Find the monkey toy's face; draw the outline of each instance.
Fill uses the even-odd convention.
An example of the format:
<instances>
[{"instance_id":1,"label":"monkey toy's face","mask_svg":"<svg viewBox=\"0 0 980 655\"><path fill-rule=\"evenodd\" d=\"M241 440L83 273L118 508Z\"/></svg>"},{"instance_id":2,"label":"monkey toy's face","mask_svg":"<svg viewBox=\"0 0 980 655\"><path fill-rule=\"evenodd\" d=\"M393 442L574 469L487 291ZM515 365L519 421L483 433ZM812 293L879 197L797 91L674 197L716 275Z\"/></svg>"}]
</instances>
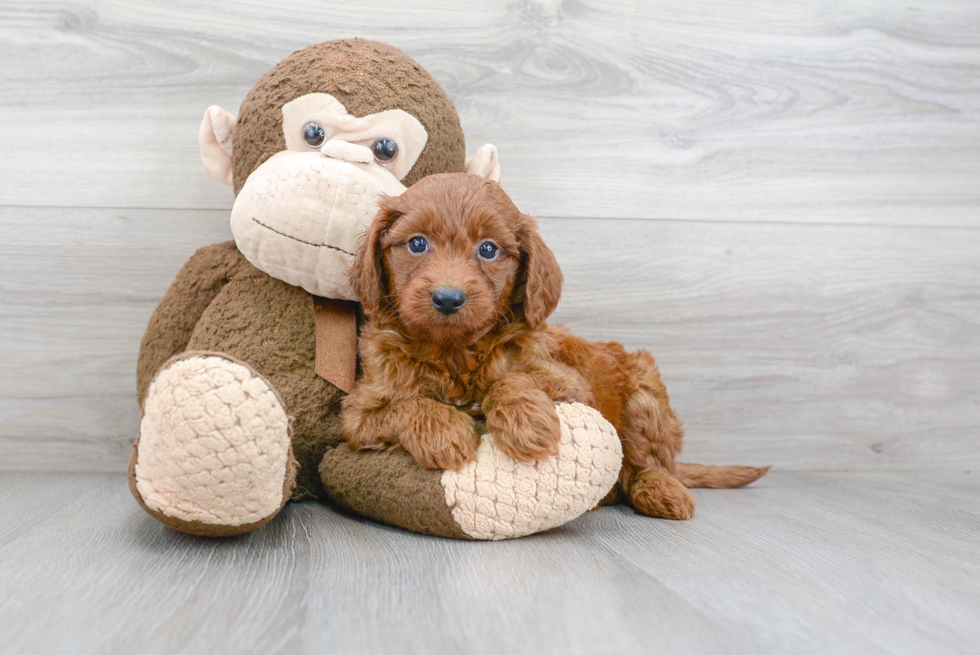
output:
<instances>
[{"instance_id":1,"label":"monkey toy's face","mask_svg":"<svg viewBox=\"0 0 980 655\"><path fill-rule=\"evenodd\" d=\"M487 143L466 161L464 137L454 105L436 81L414 61L392 46L361 39L346 39L318 44L293 53L264 75L247 95L237 118L219 107L208 107L199 134L204 167L218 180L234 185L236 196L230 223L238 248L253 265L272 276L322 297L355 301L347 276L358 241L377 212L379 197L399 195L412 183L434 173L465 171L499 179L496 149Z\"/></svg>"},{"instance_id":2,"label":"monkey toy's face","mask_svg":"<svg viewBox=\"0 0 980 655\"><path fill-rule=\"evenodd\" d=\"M320 296L338 299L354 299L347 276L359 238L377 212L380 195L400 195L405 189L400 180L406 176L425 147L428 135L419 121L403 110L388 110L358 118L350 115L339 101L327 93L312 93L286 103L282 108L282 125L286 148L265 161L248 178L238 194L231 215L231 226L237 245L246 258L268 274Z\"/></svg>"}]
</instances>

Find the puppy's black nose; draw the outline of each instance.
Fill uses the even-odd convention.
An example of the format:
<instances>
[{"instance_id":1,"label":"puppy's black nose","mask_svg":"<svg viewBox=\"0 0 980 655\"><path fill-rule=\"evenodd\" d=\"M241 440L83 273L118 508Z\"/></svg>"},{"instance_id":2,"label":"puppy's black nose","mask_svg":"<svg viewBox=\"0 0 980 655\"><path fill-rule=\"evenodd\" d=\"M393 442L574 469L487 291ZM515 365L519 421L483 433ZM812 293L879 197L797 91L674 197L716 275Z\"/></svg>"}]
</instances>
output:
<instances>
[{"instance_id":1,"label":"puppy's black nose","mask_svg":"<svg viewBox=\"0 0 980 655\"><path fill-rule=\"evenodd\" d=\"M453 287L444 287L437 288L431 295L431 301L436 310L447 316L458 312L466 304L466 294L460 289Z\"/></svg>"}]
</instances>

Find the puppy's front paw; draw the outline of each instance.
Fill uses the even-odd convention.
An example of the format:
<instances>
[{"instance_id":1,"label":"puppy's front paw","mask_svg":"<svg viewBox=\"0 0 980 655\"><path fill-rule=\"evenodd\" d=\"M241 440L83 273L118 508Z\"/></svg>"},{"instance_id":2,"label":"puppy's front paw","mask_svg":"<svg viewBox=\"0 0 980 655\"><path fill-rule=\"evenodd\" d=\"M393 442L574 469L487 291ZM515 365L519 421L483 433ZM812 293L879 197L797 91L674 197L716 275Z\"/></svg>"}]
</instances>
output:
<instances>
[{"instance_id":1,"label":"puppy's front paw","mask_svg":"<svg viewBox=\"0 0 980 655\"><path fill-rule=\"evenodd\" d=\"M555 406L546 393L540 390L530 390L521 396L503 403L498 403L487 413L486 420L488 430L494 437L495 443L502 452L515 460L524 461L543 460L557 454L561 433L560 422Z\"/></svg>"},{"instance_id":2,"label":"puppy's front paw","mask_svg":"<svg viewBox=\"0 0 980 655\"><path fill-rule=\"evenodd\" d=\"M473 419L468 415L450 406L435 402L426 404L423 412L416 416L407 429L401 434L399 442L424 468L458 470L475 459L480 442Z\"/></svg>"}]
</instances>

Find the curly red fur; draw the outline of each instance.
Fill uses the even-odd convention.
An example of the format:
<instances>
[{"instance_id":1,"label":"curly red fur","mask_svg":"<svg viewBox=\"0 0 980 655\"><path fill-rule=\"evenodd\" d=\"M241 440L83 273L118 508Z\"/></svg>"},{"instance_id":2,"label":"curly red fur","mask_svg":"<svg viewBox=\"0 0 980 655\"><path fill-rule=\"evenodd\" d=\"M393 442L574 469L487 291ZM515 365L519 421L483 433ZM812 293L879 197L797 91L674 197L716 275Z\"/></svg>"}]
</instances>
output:
<instances>
[{"instance_id":1,"label":"curly red fur","mask_svg":"<svg viewBox=\"0 0 980 655\"><path fill-rule=\"evenodd\" d=\"M356 449L405 448L426 468L458 469L474 459L479 442L473 419L483 416L501 451L520 461L540 460L557 453L560 430L555 402L583 402L596 408L614 425L623 441L624 459L618 488L639 512L654 516L684 520L694 514L694 500L683 483L713 482L710 486L740 486L760 477L766 470L747 467L705 467L675 463L684 436L681 421L670 408L668 396L653 358L647 352L627 353L619 343L591 343L545 323L558 304L563 278L554 255L538 234L535 220L521 213L497 184L470 174L446 174L427 177L400 196L385 199L355 258L350 278L370 320L362 330L359 348L363 374L354 390L344 401L343 425L349 446ZM464 291L465 303L459 311L445 316L433 306L432 292L447 285ZM489 260L479 255L480 245L489 241L497 247L497 256ZM407 244L422 236L428 245L425 253L411 253Z\"/></svg>"}]
</instances>

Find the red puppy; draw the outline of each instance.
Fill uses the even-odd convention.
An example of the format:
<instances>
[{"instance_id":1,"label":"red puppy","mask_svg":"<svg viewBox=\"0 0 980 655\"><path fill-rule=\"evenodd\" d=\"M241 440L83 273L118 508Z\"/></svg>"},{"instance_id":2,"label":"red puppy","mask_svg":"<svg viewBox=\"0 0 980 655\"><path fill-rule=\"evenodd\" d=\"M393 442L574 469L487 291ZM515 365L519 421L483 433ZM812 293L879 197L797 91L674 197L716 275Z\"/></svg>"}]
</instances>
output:
<instances>
[{"instance_id":1,"label":"red puppy","mask_svg":"<svg viewBox=\"0 0 980 655\"><path fill-rule=\"evenodd\" d=\"M479 442L473 419L483 416L501 451L519 461L540 460L557 453L560 429L555 402L581 402L597 408L617 430L623 442L624 459L619 488L639 512L663 518L686 519L694 514L694 501L685 486L735 487L750 483L765 474L768 468L702 466L675 462L684 438L681 422L672 411L654 359L647 352L627 353L619 343L593 344L544 323L561 297L562 275L554 256L538 235L536 221L520 212L497 184L479 176L446 174L427 177L398 197L385 198L352 266L351 281L370 321L363 328L359 345L363 375L344 403L343 425L351 449L370 449L401 445L427 468L457 469L474 459Z\"/></svg>"}]
</instances>

